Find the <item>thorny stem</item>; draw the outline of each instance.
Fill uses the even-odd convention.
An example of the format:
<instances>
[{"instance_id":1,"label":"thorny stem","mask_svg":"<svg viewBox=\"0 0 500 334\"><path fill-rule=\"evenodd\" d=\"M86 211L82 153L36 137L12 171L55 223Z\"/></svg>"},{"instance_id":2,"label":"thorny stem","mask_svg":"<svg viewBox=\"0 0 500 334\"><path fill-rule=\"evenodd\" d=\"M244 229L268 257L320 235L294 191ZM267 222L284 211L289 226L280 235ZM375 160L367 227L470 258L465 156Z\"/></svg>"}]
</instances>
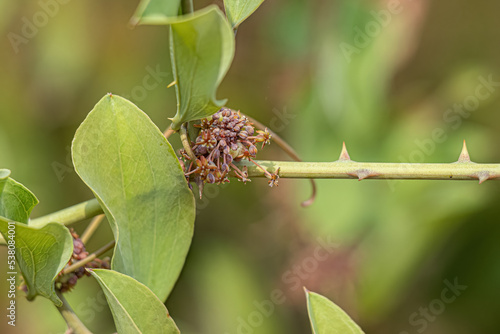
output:
<instances>
[{"instance_id":1,"label":"thorny stem","mask_svg":"<svg viewBox=\"0 0 500 334\"><path fill-rule=\"evenodd\" d=\"M272 161L257 161L260 165L269 171L273 171L280 167L279 177L284 178L299 178L348 179L392 179L409 180L413 179L428 180L478 180L480 184L488 180L500 179L500 164L480 164L471 162L465 140L458 161L453 163L370 163L356 162L351 160L344 144L339 159L333 162L304 162ZM243 160L235 164L241 167L246 166L249 177L260 177L265 176L264 172L249 162Z\"/></svg>"},{"instance_id":2,"label":"thorny stem","mask_svg":"<svg viewBox=\"0 0 500 334\"><path fill-rule=\"evenodd\" d=\"M63 275L70 273L90 262L92 261L109 250L114 247L115 243L115 241L113 240L95 252L89 255L83 259L65 268L62 272Z\"/></svg>"},{"instance_id":3,"label":"thorny stem","mask_svg":"<svg viewBox=\"0 0 500 334\"><path fill-rule=\"evenodd\" d=\"M78 334L92 334L92 332L88 330L74 312L71 307L63 296L61 292L56 291L57 296L60 298L63 303L62 306L56 306L58 310L61 314L63 318L64 318L71 333Z\"/></svg>"},{"instance_id":4,"label":"thorny stem","mask_svg":"<svg viewBox=\"0 0 500 334\"><path fill-rule=\"evenodd\" d=\"M487 180L500 178L500 164L453 163L447 164L376 163L348 162L337 161L333 162L301 162L279 161L256 161L269 172L274 172L278 166L281 168L279 174L280 178L307 178L330 179L392 179L409 180L413 179L428 180L479 180L481 183ZM264 177L265 175L261 169L247 161L241 161L234 164L241 167L247 165L249 177Z\"/></svg>"},{"instance_id":5,"label":"thorny stem","mask_svg":"<svg viewBox=\"0 0 500 334\"><path fill-rule=\"evenodd\" d=\"M102 214L95 217L94 217L85 230L80 238L83 244L86 244L91 237L97 229L104 218L105 216L106 215Z\"/></svg>"},{"instance_id":6,"label":"thorny stem","mask_svg":"<svg viewBox=\"0 0 500 334\"><path fill-rule=\"evenodd\" d=\"M47 223L52 222L57 222L67 226L68 225L87 219L103 213L103 211L96 198L86 201L61 210L50 214L45 216L40 217L30 221L29 224L31 226L41 226Z\"/></svg>"}]
</instances>

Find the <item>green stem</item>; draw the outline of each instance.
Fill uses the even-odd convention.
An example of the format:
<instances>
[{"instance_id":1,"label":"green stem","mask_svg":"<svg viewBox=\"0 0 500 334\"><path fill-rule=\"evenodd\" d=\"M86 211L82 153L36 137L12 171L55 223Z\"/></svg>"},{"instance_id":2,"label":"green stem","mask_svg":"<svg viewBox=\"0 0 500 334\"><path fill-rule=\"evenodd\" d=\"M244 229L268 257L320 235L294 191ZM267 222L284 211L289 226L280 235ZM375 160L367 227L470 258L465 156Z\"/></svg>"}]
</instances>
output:
<instances>
[{"instance_id":1,"label":"green stem","mask_svg":"<svg viewBox=\"0 0 500 334\"><path fill-rule=\"evenodd\" d=\"M65 320L68 326L72 333L77 334L92 334L92 332L88 330L74 312L66 300L60 292L56 290L56 293L63 303L63 305L57 308L60 313Z\"/></svg>"},{"instance_id":2,"label":"green stem","mask_svg":"<svg viewBox=\"0 0 500 334\"><path fill-rule=\"evenodd\" d=\"M188 14L193 12L194 11L193 0L181 0L181 8L182 14Z\"/></svg>"},{"instance_id":3,"label":"green stem","mask_svg":"<svg viewBox=\"0 0 500 334\"><path fill-rule=\"evenodd\" d=\"M191 148L191 143L188 135L187 128L187 123L183 123L180 129L180 136L182 144L184 148L184 149L194 163L196 161L196 157Z\"/></svg>"},{"instance_id":4,"label":"green stem","mask_svg":"<svg viewBox=\"0 0 500 334\"><path fill-rule=\"evenodd\" d=\"M85 258L65 268L62 273L67 274L72 272L90 262L114 247L115 243L115 241L113 240L95 252L91 254L90 254Z\"/></svg>"},{"instance_id":5,"label":"green stem","mask_svg":"<svg viewBox=\"0 0 500 334\"><path fill-rule=\"evenodd\" d=\"M100 214L102 215L95 216L86 228L80 238L83 244L85 245L90 239L101 223L105 216L104 214Z\"/></svg>"},{"instance_id":6,"label":"green stem","mask_svg":"<svg viewBox=\"0 0 500 334\"><path fill-rule=\"evenodd\" d=\"M52 222L57 222L65 225L69 225L95 216L104 213L100 205L96 199L92 199L61 210L50 214L45 216L40 217L30 221L29 224L31 226L42 226L47 223Z\"/></svg>"},{"instance_id":7,"label":"green stem","mask_svg":"<svg viewBox=\"0 0 500 334\"><path fill-rule=\"evenodd\" d=\"M282 178L295 178L342 179L357 179L361 180L366 178L375 179L394 179L409 180L413 179L424 180L477 180L481 183L487 180L500 178L500 164L479 164L471 162L441 163L432 164L428 163L370 163L356 162L349 160L340 160L333 162L302 162L280 161L256 161L268 171L272 173L280 166L280 171L279 176ZM265 177L264 171L248 161L241 161L235 164L241 167L247 166L249 177Z\"/></svg>"}]
</instances>

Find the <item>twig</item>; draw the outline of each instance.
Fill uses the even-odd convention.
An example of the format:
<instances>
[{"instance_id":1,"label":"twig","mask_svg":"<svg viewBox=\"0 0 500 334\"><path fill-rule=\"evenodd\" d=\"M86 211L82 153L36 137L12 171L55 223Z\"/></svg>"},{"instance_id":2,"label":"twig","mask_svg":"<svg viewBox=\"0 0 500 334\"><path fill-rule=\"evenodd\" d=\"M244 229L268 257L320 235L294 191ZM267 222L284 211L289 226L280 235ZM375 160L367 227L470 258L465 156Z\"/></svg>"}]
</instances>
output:
<instances>
[{"instance_id":1,"label":"twig","mask_svg":"<svg viewBox=\"0 0 500 334\"><path fill-rule=\"evenodd\" d=\"M477 180L482 183L488 180L500 180L500 164L478 164L471 161L464 141L464 146L457 162L451 163L372 163L356 162L351 160L344 144L339 160L332 162L301 162L279 161L256 161L268 171L273 171L280 166L280 178L307 178L330 179L382 179L419 180ZM234 164L241 167L246 166L249 177L264 177L265 173L250 162L243 160Z\"/></svg>"},{"instance_id":2,"label":"twig","mask_svg":"<svg viewBox=\"0 0 500 334\"><path fill-rule=\"evenodd\" d=\"M191 159L192 162L195 162L197 158L191 148L191 145L189 137L187 131L187 123L183 123L181 126L180 131L180 136L182 144L184 148L184 149Z\"/></svg>"},{"instance_id":3,"label":"twig","mask_svg":"<svg viewBox=\"0 0 500 334\"><path fill-rule=\"evenodd\" d=\"M107 244L95 252L91 254L90 254L85 258L65 268L62 272L63 275L70 273L90 262L92 261L99 256L103 254L109 250L115 245L115 241L112 241Z\"/></svg>"},{"instance_id":4,"label":"twig","mask_svg":"<svg viewBox=\"0 0 500 334\"><path fill-rule=\"evenodd\" d=\"M68 327L71 331L71 333L76 334L92 334L81 321L74 312L69 304L63 296L61 292L56 290L56 293L63 303L62 306L56 306L58 310L66 322Z\"/></svg>"},{"instance_id":5,"label":"twig","mask_svg":"<svg viewBox=\"0 0 500 334\"><path fill-rule=\"evenodd\" d=\"M57 222L66 225L66 226L75 223L95 216L104 213L100 205L96 199L92 199L72 206L50 214L45 216L40 217L30 221L28 226L42 226L50 222Z\"/></svg>"},{"instance_id":6,"label":"twig","mask_svg":"<svg viewBox=\"0 0 500 334\"><path fill-rule=\"evenodd\" d=\"M166 139L168 139L172 134L176 132L176 131L171 128L170 126L169 128L167 128L163 134Z\"/></svg>"},{"instance_id":7,"label":"twig","mask_svg":"<svg viewBox=\"0 0 500 334\"><path fill-rule=\"evenodd\" d=\"M194 11L193 0L181 0L181 8L182 14L188 14L193 12Z\"/></svg>"},{"instance_id":8,"label":"twig","mask_svg":"<svg viewBox=\"0 0 500 334\"><path fill-rule=\"evenodd\" d=\"M94 217L85 230L82 234L81 238L80 238L83 244L86 244L93 234L97 229L104 218L105 216L106 215L102 214L95 217Z\"/></svg>"}]
</instances>

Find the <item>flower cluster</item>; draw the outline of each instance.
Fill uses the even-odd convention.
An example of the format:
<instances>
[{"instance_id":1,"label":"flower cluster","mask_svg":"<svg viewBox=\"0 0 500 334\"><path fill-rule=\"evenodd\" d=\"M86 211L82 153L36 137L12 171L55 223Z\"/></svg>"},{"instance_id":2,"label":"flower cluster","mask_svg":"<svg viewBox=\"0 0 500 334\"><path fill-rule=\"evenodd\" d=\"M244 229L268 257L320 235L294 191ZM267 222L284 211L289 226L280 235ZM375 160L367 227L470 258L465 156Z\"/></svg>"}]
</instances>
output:
<instances>
[{"instance_id":1,"label":"flower cluster","mask_svg":"<svg viewBox=\"0 0 500 334\"><path fill-rule=\"evenodd\" d=\"M255 144L262 143L261 148L270 143L271 136L267 129L256 131L249 119L239 112L227 108L223 108L210 117L203 119L200 124L196 125L200 130L195 142L190 144L192 153L181 150L180 162L189 181L191 174L199 184L208 183L215 183L219 184L229 182L228 174L232 169L238 179L244 182L250 181L246 168L239 169L233 162L247 159L255 163L252 159L256 156L258 150ZM266 175L273 181L270 185L276 185L277 176L265 171Z\"/></svg>"},{"instance_id":2,"label":"flower cluster","mask_svg":"<svg viewBox=\"0 0 500 334\"><path fill-rule=\"evenodd\" d=\"M110 269L109 257L107 257L102 260L97 258L72 272L64 275L62 270L57 278L55 285L58 290L62 292L66 292L71 290L76 284L79 278L83 277L84 275L91 276L84 268L95 268ZM73 253L71 258L68 262L67 266L69 266L76 262L80 261L86 258L90 254L85 250L85 246L82 241L79 237L77 233L76 234L72 228L70 231L73 238Z\"/></svg>"}]
</instances>

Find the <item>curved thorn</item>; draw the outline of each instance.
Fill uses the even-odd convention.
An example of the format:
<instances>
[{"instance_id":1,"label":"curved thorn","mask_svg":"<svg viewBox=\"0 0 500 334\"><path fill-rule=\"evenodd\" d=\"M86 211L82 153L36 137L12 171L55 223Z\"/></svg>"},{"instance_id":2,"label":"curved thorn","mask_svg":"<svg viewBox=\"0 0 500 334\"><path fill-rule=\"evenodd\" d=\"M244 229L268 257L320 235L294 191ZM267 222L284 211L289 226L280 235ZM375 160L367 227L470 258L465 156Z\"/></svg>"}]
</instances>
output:
<instances>
[{"instance_id":1,"label":"curved thorn","mask_svg":"<svg viewBox=\"0 0 500 334\"><path fill-rule=\"evenodd\" d=\"M377 174L368 169L360 169L362 170L358 170L356 174L358 178L358 181L360 181L362 180L376 175Z\"/></svg>"},{"instance_id":2,"label":"curved thorn","mask_svg":"<svg viewBox=\"0 0 500 334\"><path fill-rule=\"evenodd\" d=\"M462 150L459 157L459 158L457 162L460 163L470 163L471 161L470 156L467 149L466 142L464 139L463 144Z\"/></svg>"},{"instance_id":3,"label":"curved thorn","mask_svg":"<svg viewBox=\"0 0 500 334\"><path fill-rule=\"evenodd\" d=\"M484 171L477 173L476 177L478 178L479 182L479 184L481 184L486 181L490 178L490 176L489 172L485 171Z\"/></svg>"},{"instance_id":4,"label":"curved thorn","mask_svg":"<svg viewBox=\"0 0 500 334\"><path fill-rule=\"evenodd\" d=\"M343 161L348 162L346 161L351 161L350 157L346 148L345 142L344 140L342 148L338 161Z\"/></svg>"},{"instance_id":5,"label":"curved thorn","mask_svg":"<svg viewBox=\"0 0 500 334\"><path fill-rule=\"evenodd\" d=\"M312 192L310 198L302 202L301 205L303 207L307 207L311 205L315 200L317 192L316 184L314 180L312 179L309 181L311 182Z\"/></svg>"}]
</instances>

